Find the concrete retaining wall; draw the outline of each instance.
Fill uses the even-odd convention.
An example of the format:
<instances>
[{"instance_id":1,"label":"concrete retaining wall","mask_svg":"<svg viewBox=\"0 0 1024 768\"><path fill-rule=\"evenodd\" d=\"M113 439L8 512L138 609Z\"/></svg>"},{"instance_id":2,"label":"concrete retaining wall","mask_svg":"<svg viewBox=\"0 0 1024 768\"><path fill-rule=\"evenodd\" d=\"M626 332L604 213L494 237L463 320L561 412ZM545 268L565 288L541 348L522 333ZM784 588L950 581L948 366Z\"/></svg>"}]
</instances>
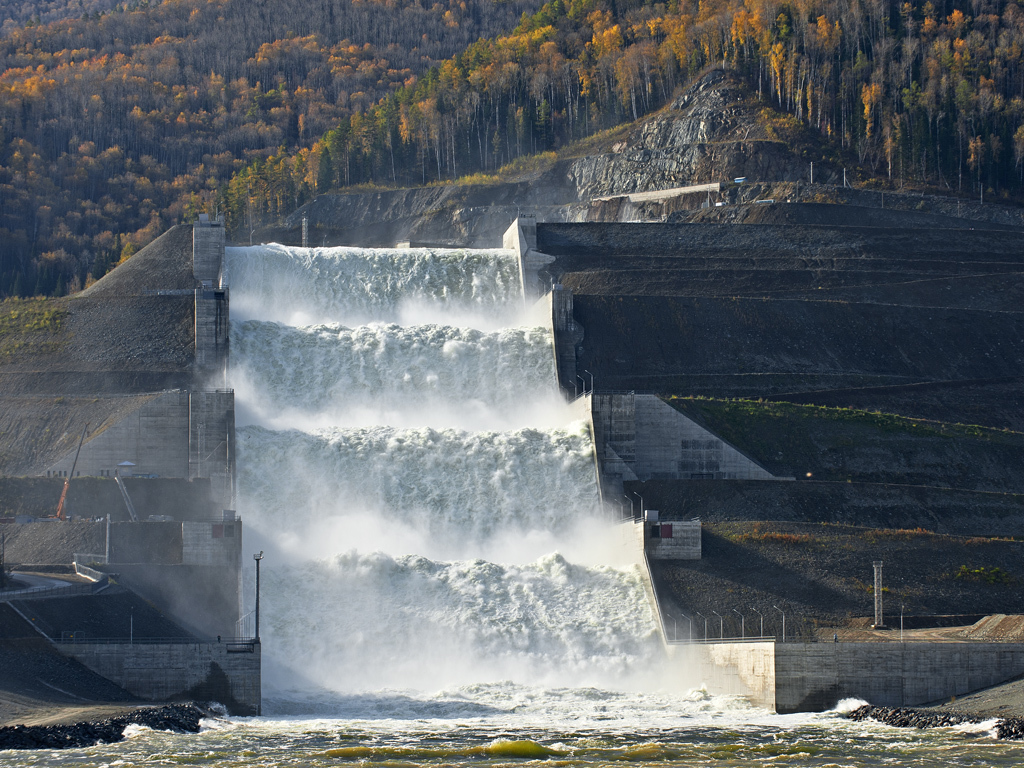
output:
<instances>
[{"instance_id":1,"label":"concrete retaining wall","mask_svg":"<svg viewBox=\"0 0 1024 768\"><path fill-rule=\"evenodd\" d=\"M823 643L810 645L778 644L775 651L776 691L775 709L779 712L818 711L833 707L842 699L856 697L878 706L915 706L962 695L1009 680L1024 673L1024 644L989 643Z\"/></svg>"},{"instance_id":2,"label":"concrete retaining wall","mask_svg":"<svg viewBox=\"0 0 1024 768\"><path fill-rule=\"evenodd\" d=\"M259 713L261 696L261 647L257 644L251 645L251 652L232 652L245 646L232 646L226 643L200 644L117 644L62 644L57 647L65 655L75 659L96 673L119 685L141 699L153 701L185 700L216 701L226 706L232 715L254 715Z\"/></svg>"},{"instance_id":3,"label":"concrete retaining wall","mask_svg":"<svg viewBox=\"0 0 1024 768\"><path fill-rule=\"evenodd\" d=\"M1024 674L1024 644L992 643L821 643L813 644L764 642L736 643L670 645L669 653L673 656L689 653L700 667L701 679L713 693L741 693L758 705L783 713L832 710L842 699L857 698L878 706L918 706L959 696L1010 680Z\"/></svg>"},{"instance_id":4,"label":"concrete retaining wall","mask_svg":"<svg viewBox=\"0 0 1024 768\"><path fill-rule=\"evenodd\" d=\"M699 520L685 521L674 520L672 521L645 522L636 526L638 534L642 536L644 549L650 559L665 560L688 560L701 559L702 552L701 541L701 524Z\"/></svg>"},{"instance_id":5,"label":"concrete retaining wall","mask_svg":"<svg viewBox=\"0 0 1024 768\"><path fill-rule=\"evenodd\" d=\"M720 479L769 480L777 478L754 461L661 400L656 395L625 393L598 393L593 396L593 421L596 440L595 446L602 477L603 488L612 494L622 495L622 481L662 479Z\"/></svg>"}]
</instances>

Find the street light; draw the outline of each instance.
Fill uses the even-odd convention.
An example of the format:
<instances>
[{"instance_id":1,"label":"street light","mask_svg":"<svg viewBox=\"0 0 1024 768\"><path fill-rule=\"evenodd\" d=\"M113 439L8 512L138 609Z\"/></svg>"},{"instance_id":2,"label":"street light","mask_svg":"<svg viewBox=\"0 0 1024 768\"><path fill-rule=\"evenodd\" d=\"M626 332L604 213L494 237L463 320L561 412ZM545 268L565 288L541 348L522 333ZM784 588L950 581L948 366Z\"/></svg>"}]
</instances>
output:
<instances>
[{"instance_id":1,"label":"street light","mask_svg":"<svg viewBox=\"0 0 1024 768\"><path fill-rule=\"evenodd\" d=\"M763 622L763 614L759 611L755 609L750 609L759 615L760 619L760 632L759 637L764 637Z\"/></svg>"},{"instance_id":2,"label":"street light","mask_svg":"<svg viewBox=\"0 0 1024 768\"><path fill-rule=\"evenodd\" d=\"M630 492L638 498L639 498L641 506L640 514L641 520L644 515L644 506L643 497L638 493L634 491Z\"/></svg>"},{"instance_id":3,"label":"street light","mask_svg":"<svg viewBox=\"0 0 1024 768\"><path fill-rule=\"evenodd\" d=\"M724 639L724 620L721 614L713 610L712 613L720 618L720 639Z\"/></svg>"},{"instance_id":4,"label":"street light","mask_svg":"<svg viewBox=\"0 0 1024 768\"><path fill-rule=\"evenodd\" d=\"M782 641L784 644L786 635L785 630L785 612L781 609L773 605L773 608L778 611L782 614Z\"/></svg>"},{"instance_id":5,"label":"street light","mask_svg":"<svg viewBox=\"0 0 1024 768\"><path fill-rule=\"evenodd\" d=\"M688 621L688 642L692 642L692 622L691 618L687 615L681 613L680 616L684 618Z\"/></svg>"},{"instance_id":6,"label":"street light","mask_svg":"<svg viewBox=\"0 0 1024 768\"><path fill-rule=\"evenodd\" d=\"M735 608L731 610L741 617L741 639L745 639L745 619L743 615Z\"/></svg>"},{"instance_id":7,"label":"street light","mask_svg":"<svg viewBox=\"0 0 1024 768\"><path fill-rule=\"evenodd\" d=\"M258 553L253 555L255 561L256 577L256 596L255 619L255 643L260 644L260 563L263 558L263 550Z\"/></svg>"},{"instance_id":8,"label":"street light","mask_svg":"<svg viewBox=\"0 0 1024 768\"><path fill-rule=\"evenodd\" d=\"M592 373L588 370L584 369L584 373L589 374L591 379L590 384L590 390L591 394L593 394L594 388L594 377Z\"/></svg>"},{"instance_id":9,"label":"street light","mask_svg":"<svg viewBox=\"0 0 1024 768\"><path fill-rule=\"evenodd\" d=\"M707 617L699 612L694 613L704 619L704 641L707 642Z\"/></svg>"}]
</instances>

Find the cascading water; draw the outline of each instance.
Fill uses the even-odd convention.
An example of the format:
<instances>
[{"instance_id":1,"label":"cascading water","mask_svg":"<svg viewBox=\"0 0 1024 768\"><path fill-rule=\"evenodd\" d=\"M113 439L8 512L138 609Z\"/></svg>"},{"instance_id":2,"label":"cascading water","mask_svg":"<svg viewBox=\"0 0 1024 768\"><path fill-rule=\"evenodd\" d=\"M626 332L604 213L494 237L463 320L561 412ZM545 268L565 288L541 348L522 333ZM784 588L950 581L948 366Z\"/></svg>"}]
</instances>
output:
<instances>
[{"instance_id":1,"label":"cascading water","mask_svg":"<svg viewBox=\"0 0 1024 768\"><path fill-rule=\"evenodd\" d=\"M266 692L283 708L313 689L323 707L324 689L345 692L400 688L425 689L509 679L523 683L591 684L627 676L656 646L652 616L636 569L600 564L617 559L602 534L589 432L557 396L550 331L523 326L515 260L507 251L312 249L265 246L227 250L233 315L231 372L238 408L239 503L258 546L268 551L263 610Z\"/></svg>"}]
</instances>

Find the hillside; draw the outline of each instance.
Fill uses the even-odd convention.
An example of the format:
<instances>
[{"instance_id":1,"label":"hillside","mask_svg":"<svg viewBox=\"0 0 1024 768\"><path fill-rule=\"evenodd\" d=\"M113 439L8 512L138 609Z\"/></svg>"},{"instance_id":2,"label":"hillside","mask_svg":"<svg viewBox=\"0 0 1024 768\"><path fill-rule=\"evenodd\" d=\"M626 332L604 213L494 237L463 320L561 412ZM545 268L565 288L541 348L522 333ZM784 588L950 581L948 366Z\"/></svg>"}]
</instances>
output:
<instances>
[{"instance_id":1,"label":"hillside","mask_svg":"<svg viewBox=\"0 0 1024 768\"><path fill-rule=\"evenodd\" d=\"M555 190L567 184L575 194L557 205L599 194L744 175L766 185L805 178L814 162L816 181L888 191L927 191L986 201L1014 202L1024 183L1021 79L1017 75L1023 13L1013 0L916 6L806 4L798 9L762 3L683 2L670 4L601 0L435 3L329 0L313 7L278 2L255 11L242 0L114 7L112 13L15 29L0 41L0 125L4 132L0 156L0 294L26 296L74 291L171 225L215 208L224 212L236 238L279 222L309 200L332 190L399 188L465 180L473 185L542 180L534 172L574 145L579 161L555 170ZM447 240L476 233L464 221L487 203L462 204L458 191L445 201L448 228L426 226L420 239ZM640 121L668 107L705 110L699 121ZM707 86L705 75L715 67L727 69L740 101Z\"/></svg>"}]
</instances>

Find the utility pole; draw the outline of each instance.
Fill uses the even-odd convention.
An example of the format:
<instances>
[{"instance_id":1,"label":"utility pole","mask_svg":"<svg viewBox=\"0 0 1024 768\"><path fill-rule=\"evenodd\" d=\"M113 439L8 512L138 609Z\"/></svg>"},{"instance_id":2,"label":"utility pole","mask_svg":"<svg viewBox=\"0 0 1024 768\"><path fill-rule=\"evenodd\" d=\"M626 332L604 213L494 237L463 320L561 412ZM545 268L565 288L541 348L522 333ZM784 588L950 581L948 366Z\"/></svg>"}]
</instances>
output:
<instances>
[{"instance_id":1,"label":"utility pole","mask_svg":"<svg viewBox=\"0 0 1024 768\"><path fill-rule=\"evenodd\" d=\"M255 561L256 577L256 594L255 617L255 642L260 645L260 563L263 558L263 550L258 553L253 555Z\"/></svg>"},{"instance_id":2,"label":"utility pole","mask_svg":"<svg viewBox=\"0 0 1024 768\"><path fill-rule=\"evenodd\" d=\"M813 160L810 164L810 184L812 184L813 186L814 180L814 165Z\"/></svg>"}]
</instances>

